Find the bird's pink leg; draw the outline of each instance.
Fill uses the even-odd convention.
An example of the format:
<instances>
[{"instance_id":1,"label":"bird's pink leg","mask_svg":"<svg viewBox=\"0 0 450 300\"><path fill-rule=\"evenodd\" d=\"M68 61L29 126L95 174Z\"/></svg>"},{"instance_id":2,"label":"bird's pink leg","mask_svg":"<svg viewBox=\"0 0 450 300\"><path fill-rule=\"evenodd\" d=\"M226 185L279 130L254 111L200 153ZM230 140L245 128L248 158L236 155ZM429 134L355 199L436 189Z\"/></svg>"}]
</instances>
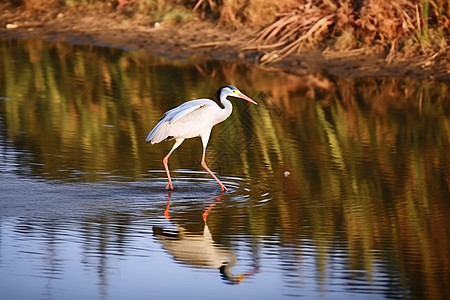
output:
<instances>
[{"instance_id":1,"label":"bird's pink leg","mask_svg":"<svg viewBox=\"0 0 450 300\"><path fill-rule=\"evenodd\" d=\"M204 169L218 182L221 187L222 191L226 191L227 189L213 173L208 167L206 164L205 159L205 152L203 152L201 164Z\"/></svg>"},{"instance_id":2,"label":"bird's pink leg","mask_svg":"<svg viewBox=\"0 0 450 300\"><path fill-rule=\"evenodd\" d=\"M170 153L163 158L163 164L166 171L166 172L168 179L168 183L165 188L166 190L170 185L170 190L173 190L173 187L169 170L168 165L168 159L170 155Z\"/></svg>"},{"instance_id":3,"label":"bird's pink leg","mask_svg":"<svg viewBox=\"0 0 450 300\"><path fill-rule=\"evenodd\" d=\"M169 152L163 159L163 164L169 181L165 188L166 190L169 186L171 191L173 188L170 174L168 166L168 160L171 154L175 149L179 147L184 140L185 139L176 139L175 143L172 148Z\"/></svg>"}]
</instances>

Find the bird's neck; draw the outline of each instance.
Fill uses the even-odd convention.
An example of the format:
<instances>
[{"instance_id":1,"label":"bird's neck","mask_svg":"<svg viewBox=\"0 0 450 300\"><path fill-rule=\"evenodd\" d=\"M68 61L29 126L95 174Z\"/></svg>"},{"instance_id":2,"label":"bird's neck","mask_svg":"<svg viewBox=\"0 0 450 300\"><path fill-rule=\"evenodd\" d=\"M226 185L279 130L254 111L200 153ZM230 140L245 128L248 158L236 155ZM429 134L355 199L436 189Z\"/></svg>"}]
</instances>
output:
<instances>
[{"instance_id":1,"label":"bird's neck","mask_svg":"<svg viewBox=\"0 0 450 300\"><path fill-rule=\"evenodd\" d=\"M223 97L220 97L217 103L218 104L217 108L217 112L215 113L214 117L216 124L223 121L229 117L231 115L232 111L232 102L227 99L223 99Z\"/></svg>"},{"instance_id":2,"label":"bird's neck","mask_svg":"<svg viewBox=\"0 0 450 300\"><path fill-rule=\"evenodd\" d=\"M220 96L217 102L218 106L222 109L227 110L232 110L232 104L230 100L228 100L226 96L224 97L222 96L221 98Z\"/></svg>"},{"instance_id":3,"label":"bird's neck","mask_svg":"<svg viewBox=\"0 0 450 300\"><path fill-rule=\"evenodd\" d=\"M232 107L232 104L230 100L228 100L225 96L224 99L221 100L221 101L223 108L228 110L230 109L231 111Z\"/></svg>"}]
</instances>

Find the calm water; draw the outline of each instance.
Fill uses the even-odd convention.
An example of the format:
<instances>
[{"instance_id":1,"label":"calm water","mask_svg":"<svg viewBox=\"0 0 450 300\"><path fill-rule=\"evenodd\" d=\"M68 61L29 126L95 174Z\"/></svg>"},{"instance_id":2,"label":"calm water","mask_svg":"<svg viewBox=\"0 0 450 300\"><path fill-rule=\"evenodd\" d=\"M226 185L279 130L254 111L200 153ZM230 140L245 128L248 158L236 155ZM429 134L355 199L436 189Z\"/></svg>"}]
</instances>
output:
<instances>
[{"instance_id":1,"label":"calm water","mask_svg":"<svg viewBox=\"0 0 450 300\"><path fill-rule=\"evenodd\" d=\"M170 61L140 51L126 52L115 49L21 40L0 40L0 289L5 299L178 299L187 297L199 299L370 299L450 299L450 92L448 83L398 78L335 78L322 74L298 75L231 63ZM232 116L214 128L207 153L208 164L230 191L221 194L218 184L200 167L201 143L199 139L187 140L172 156L170 161L175 191L164 191L166 180L161 161L173 142L145 145L145 135L155 125L162 113L186 100L213 95L217 87L231 83L258 102L258 107L236 99Z\"/></svg>"}]
</instances>

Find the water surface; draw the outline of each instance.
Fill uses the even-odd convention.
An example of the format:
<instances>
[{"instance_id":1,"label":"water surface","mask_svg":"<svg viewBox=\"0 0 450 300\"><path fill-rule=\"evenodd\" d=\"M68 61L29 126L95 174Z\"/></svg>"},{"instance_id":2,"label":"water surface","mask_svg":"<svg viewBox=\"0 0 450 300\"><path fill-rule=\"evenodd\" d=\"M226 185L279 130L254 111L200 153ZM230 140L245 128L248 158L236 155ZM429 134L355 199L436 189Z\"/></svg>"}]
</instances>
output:
<instances>
[{"instance_id":1,"label":"water surface","mask_svg":"<svg viewBox=\"0 0 450 300\"><path fill-rule=\"evenodd\" d=\"M321 73L302 75L228 62L209 62L169 61L144 52L28 40L0 40L0 288L7 299L135 299L152 298L179 299L188 295L200 299L290 299L299 297L333 299L380 299L384 298L449 299L450 197L450 95L448 83L406 78L338 78ZM143 139L164 112L186 100L211 96L223 84L233 84L258 102L258 107L235 99L233 116L214 128L207 152L207 163L229 189L227 193L220 192L220 187L200 166L202 148L199 138L186 141L172 155L170 161L175 191L165 192L166 179L161 160L171 147L172 141L148 146Z\"/></svg>"}]
</instances>

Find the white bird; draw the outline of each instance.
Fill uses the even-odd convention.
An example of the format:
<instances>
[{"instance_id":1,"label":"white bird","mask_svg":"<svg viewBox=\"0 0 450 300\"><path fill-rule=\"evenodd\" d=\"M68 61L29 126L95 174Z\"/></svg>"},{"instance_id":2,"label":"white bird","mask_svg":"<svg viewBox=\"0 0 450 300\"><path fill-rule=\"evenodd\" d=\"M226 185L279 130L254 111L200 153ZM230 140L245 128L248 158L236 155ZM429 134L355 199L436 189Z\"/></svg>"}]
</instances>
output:
<instances>
[{"instance_id":1,"label":"white bird","mask_svg":"<svg viewBox=\"0 0 450 300\"><path fill-rule=\"evenodd\" d=\"M218 100L217 102L210 99L199 99L188 101L164 113L155 127L146 135L146 142L153 144L169 140L175 140L175 143L169 152L163 159L163 164L167 174L168 179L168 183L165 188L169 188L173 190L172 182L168 166L168 160L173 151L180 146L185 139L197 137L201 138L203 146L203 151L201 163L202 167L218 182L222 190L227 190L226 188L207 166L205 160L205 152L213 126L227 119L232 114L232 104L226 97L233 97L242 99L254 104L258 104L253 100L245 95L232 85L227 85L220 88L216 93Z\"/></svg>"}]
</instances>

